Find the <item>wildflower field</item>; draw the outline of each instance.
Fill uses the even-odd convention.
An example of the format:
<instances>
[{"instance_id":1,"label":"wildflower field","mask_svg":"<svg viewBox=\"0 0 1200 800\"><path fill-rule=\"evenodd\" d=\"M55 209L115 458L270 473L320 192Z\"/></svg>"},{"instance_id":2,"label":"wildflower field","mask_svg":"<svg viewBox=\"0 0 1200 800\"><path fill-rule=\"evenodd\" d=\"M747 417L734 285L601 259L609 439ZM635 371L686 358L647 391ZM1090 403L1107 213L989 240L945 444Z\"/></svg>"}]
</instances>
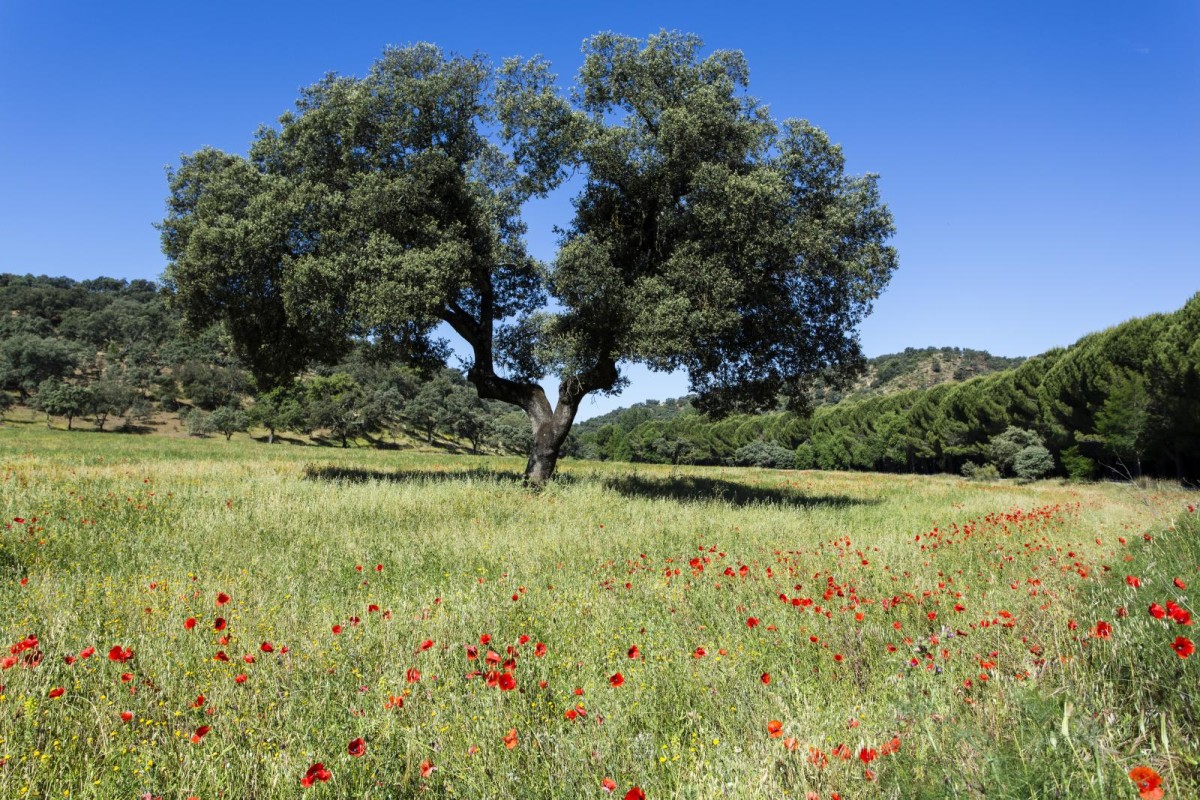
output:
<instances>
[{"instance_id":1,"label":"wildflower field","mask_svg":"<svg viewBox=\"0 0 1200 800\"><path fill-rule=\"evenodd\" d=\"M339 797L695 798L1200 797L1200 664L1191 617L1200 564L1197 497L1174 486L971 483L950 477L656 467L567 462L558 481L536 495L521 485L519 460L55 431L10 424L0 429L0 798L334 798Z\"/></svg>"}]
</instances>

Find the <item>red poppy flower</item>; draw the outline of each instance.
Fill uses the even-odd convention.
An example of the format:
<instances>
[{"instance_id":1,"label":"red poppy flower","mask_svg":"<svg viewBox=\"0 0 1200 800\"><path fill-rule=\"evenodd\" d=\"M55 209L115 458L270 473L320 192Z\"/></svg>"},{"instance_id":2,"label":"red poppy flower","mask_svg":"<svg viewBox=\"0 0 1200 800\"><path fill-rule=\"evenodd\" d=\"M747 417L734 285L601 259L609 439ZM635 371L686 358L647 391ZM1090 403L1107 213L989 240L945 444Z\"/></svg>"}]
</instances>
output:
<instances>
[{"instance_id":1,"label":"red poppy flower","mask_svg":"<svg viewBox=\"0 0 1200 800\"><path fill-rule=\"evenodd\" d=\"M1157 619L1163 619L1166 617L1167 613L1165 609L1157 603L1152 603L1149 607L1149 614Z\"/></svg>"},{"instance_id":2,"label":"red poppy flower","mask_svg":"<svg viewBox=\"0 0 1200 800\"><path fill-rule=\"evenodd\" d=\"M1178 636L1171 646L1180 658L1187 658L1194 653L1195 647L1192 641L1186 637Z\"/></svg>"},{"instance_id":3,"label":"red poppy flower","mask_svg":"<svg viewBox=\"0 0 1200 800\"><path fill-rule=\"evenodd\" d=\"M1110 639L1112 630L1110 625L1102 620L1097 622L1094 632L1094 635L1099 638L1106 639Z\"/></svg>"},{"instance_id":4,"label":"red poppy flower","mask_svg":"<svg viewBox=\"0 0 1200 800\"><path fill-rule=\"evenodd\" d=\"M347 749L349 755L357 758L363 756L366 750L365 740L361 737L359 737L349 742Z\"/></svg>"},{"instance_id":5,"label":"red poppy flower","mask_svg":"<svg viewBox=\"0 0 1200 800\"><path fill-rule=\"evenodd\" d=\"M219 607L228 603L231 599L229 595L223 592L218 592L216 599L216 606Z\"/></svg>"},{"instance_id":6,"label":"red poppy flower","mask_svg":"<svg viewBox=\"0 0 1200 800\"><path fill-rule=\"evenodd\" d=\"M235 677L235 682L239 684L243 684L247 681L248 677L246 674L240 674Z\"/></svg>"},{"instance_id":7,"label":"red poppy flower","mask_svg":"<svg viewBox=\"0 0 1200 800\"><path fill-rule=\"evenodd\" d=\"M503 740L507 749L514 749L518 744L518 736L515 728L509 730L507 734L503 738Z\"/></svg>"},{"instance_id":8,"label":"red poppy flower","mask_svg":"<svg viewBox=\"0 0 1200 800\"><path fill-rule=\"evenodd\" d=\"M214 620L214 630L219 632L224 630L227 626L227 622L223 617L219 617Z\"/></svg>"},{"instance_id":9,"label":"red poppy flower","mask_svg":"<svg viewBox=\"0 0 1200 800\"><path fill-rule=\"evenodd\" d=\"M134 716L132 712L128 711L124 711L120 713L120 717L122 721L127 723L131 721Z\"/></svg>"},{"instance_id":10,"label":"red poppy flower","mask_svg":"<svg viewBox=\"0 0 1200 800\"><path fill-rule=\"evenodd\" d=\"M228 655L223 651L219 651L215 654L214 659L216 661L220 661L225 662L229 661Z\"/></svg>"},{"instance_id":11,"label":"red poppy flower","mask_svg":"<svg viewBox=\"0 0 1200 800\"><path fill-rule=\"evenodd\" d=\"M89 646L80 652L79 658L84 659L90 658L95 652L95 647Z\"/></svg>"},{"instance_id":12,"label":"red poppy flower","mask_svg":"<svg viewBox=\"0 0 1200 800\"><path fill-rule=\"evenodd\" d=\"M413 683L418 682L421 678L421 673L417 668L413 667L408 669L405 676L408 683Z\"/></svg>"},{"instance_id":13,"label":"red poppy flower","mask_svg":"<svg viewBox=\"0 0 1200 800\"><path fill-rule=\"evenodd\" d=\"M206 697L202 694L198 695L191 705L192 708L199 708L203 707L206 701Z\"/></svg>"},{"instance_id":14,"label":"red poppy flower","mask_svg":"<svg viewBox=\"0 0 1200 800\"><path fill-rule=\"evenodd\" d=\"M707 654L706 650L702 647L697 647L693 654L693 657L698 659L703 657Z\"/></svg>"},{"instance_id":15,"label":"red poppy flower","mask_svg":"<svg viewBox=\"0 0 1200 800\"><path fill-rule=\"evenodd\" d=\"M334 635L340 635L342 632L342 627L339 623L332 626L331 630Z\"/></svg>"},{"instance_id":16,"label":"red poppy flower","mask_svg":"<svg viewBox=\"0 0 1200 800\"><path fill-rule=\"evenodd\" d=\"M625 681L623 676L619 671L608 678L611 686L616 687L620 687Z\"/></svg>"},{"instance_id":17,"label":"red poppy flower","mask_svg":"<svg viewBox=\"0 0 1200 800\"><path fill-rule=\"evenodd\" d=\"M437 768L430 759L426 758L420 763L420 771L422 778L428 779Z\"/></svg>"},{"instance_id":18,"label":"red poppy flower","mask_svg":"<svg viewBox=\"0 0 1200 800\"><path fill-rule=\"evenodd\" d=\"M628 650L627 654L630 659L638 659L640 656L640 650L636 644L631 646Z\"/></svg>"},{"instance_id":19,"label":"red poppy flower","mask_svg":"<svg viewBox=\"0 0 1200 800\"><path fill-rule=\"evenodd\" d=\"M1173 582L1176 587L1181 590L1186 590L1187 586L1185 582L1181 578L1175 577Z\"/></svg>"},{"instance_id":20,"label":"red poppy flower","mask_svg":"<svg viewBox=\"0 0 1200 800\"><path fill-rule=\"evenodd\" d=\"M1164 796L1164 792L1161 788L1162 778L1156 771L1146 766L1137 766L1129 772L1129 777L1134 783L1142 800L1161 800Z\"/></svg>"},{"instance_id":21,"label":"red poppy flower","mask_svg":"<svg viewBox=\"0 0 1200 800\"><path fill-rule=\"evenodd\" d=\"M611 794L612 792L616 790L617 786L616 782L610 777L605 777L601 783L601 788L606 792Z\"/></svg>"},{"instance_id":22,"label":"red poppy flower","mask_svg":"<svg viewBox=\"0 0 1200 800\"><path fill-rule=\"evenodd\" d=\"M747 626L752 629L758 626L760 623L759 619L755 617L749 617L746 622Z\"/></svg>"},{"instance_id":23,"label":"red poppy flower","mask_svg":"<svg viewBox=\"0 0 1200 800\"><path fill-rule=\"evenodd\" d=\"M332 777L330 771L325 768L323 763L317 762L310 766L305 775L301 780L302 787L307 788L312 786L315 781L328 782Z\"/></svg>"},{"instance_id":24,"label":"red poppy flower","mask_svg":"<svg viewBox=\"0 0 1200 800\"><path fill-rule=\"evenodd\" d=\"M65 693L65 689L62 687L55 687L49 691L47 696L50 698L57 698L61 696Z\"/></svg>"},{"instance_id":25,"label":"red poppy flower","mask_svg":"<svg viewBox=\"0 0 1200 800\"><path fill-rule=\"evenodd\" d=\"M116 645L109 651L108 656L109 660L120 663L123 663L133 658L134 655L133 650Z\"/></svg>"},{"instance_id":26,"label":"red poppy flower","mask_svg":"<svg viewBox=\"0 0 1200 800\"><path fill-rule=\"evenodd\" d=\"M876 758L878 754L876 750L864 747L859 750L858 758L865 764L868 764Z\"/></svg>"},{"instance_id":27,"label":"red poppy flower","mask_svg":"<svg viewBox=\"0 0 1200 800\"><path fill-rule=\"evenodd\" d=\"M1137 576L1129 575L1125 579L1127 585L1133 588L1140 588L1141 584L1140 580Z\"/></svg>"},{"instance_id":28,"label":"red poppy flower","mask_svg":"<svg viewBox=\"0 0 1200 800\"><path fill-rule=\"evenodd\" d=\"M516 682L512 674L506 672L499 675L499 688L503 691L510 691L516 688Z\"/></svg>"},{"instance_id":29,"label":"red poppy flower","mask_svg":"<svg viewBox=\"0 0 1200 800\"><path fill-rule=\"evenodd\" d=\"M760 675L760 681L765 685L769 685L771 680L770 673L765 672Z\"/></svg>"},{"instance_id":30,"label":"red poppy flower","mask_svg":"<svg viewBox=\"0 0 1200 800\"><path fill-rule=\"evenodd\" d=\"M626 794L624 800L645 800L645 792L637 786L633 786Z\"/></svg>"},{"instance_id":31,"label":"red poppy flower","mask_svg":"<svg viewBox=\"0 0 1200 800\"><path fill-rule=\"evenodd\" d=\"M478 657L478 648L473 645L468 645L465 647L466 657L469 660L476 660Z\"/></svg>"},{"instance_id":32,"label":"red poppy flower","mask_svg":"<svg viewBox=\"0 0 1200 800\"><path fill-rule=\"evenodd\" d=\"M539 642L535 645L534 656L540 658L545 656L547 652L547 647L543 642Z\"/></svg>"},{"instance_id":33,"label":"red poppy flower","mask_svg":"<svg viewBox=\"0 0 1200 800\"><path fill-rule=\"evenodd\" d=\"M901 744L899 737L894 737L894 738L880 747L880 754L884 756L891 755L899 751Z\"/></svg>"},{"instance_id":34,"label":"red poppy flower","mask_svg":"<svg viewBox=\"0 0 1200 800\"><path fill-rule=\"evenodd\" d=\"M197 728L191 737L191 742L194 744L198 744L211 730L210 726L204 725Z\"/></svg>"},{"instance_id":35,"label":"red poppy flower","mask_svg":"<svg viewBox=\"0 0 1200 800\"><path fill-rule=\"evenodd\" d=\"M122 673L120 676L120 680L123 682L128 683L132 681L134 677L131 673Z\"/></svg>"},{"instance_id":36,"label":"red poppy flower","mask_svg":"<svg viewBox=\"0 0 1200 800\"><path fill-rule=\"evenodd\" d=\"M430 649L435 645L432 639L428 639L423 641L419 647L420 652L426 651Z\"/></svg>"},{"instance_id":37,"label":"red poppy flower","mask_svg":"<svg viewBox=\"0 0 1200 800\"><path fill-rule=\"evenodd\" d=\"M767 728L770 738L780 738L782 735L782 723L777 720L770 720L767 725Z\"/></svg>"}]
</instances>

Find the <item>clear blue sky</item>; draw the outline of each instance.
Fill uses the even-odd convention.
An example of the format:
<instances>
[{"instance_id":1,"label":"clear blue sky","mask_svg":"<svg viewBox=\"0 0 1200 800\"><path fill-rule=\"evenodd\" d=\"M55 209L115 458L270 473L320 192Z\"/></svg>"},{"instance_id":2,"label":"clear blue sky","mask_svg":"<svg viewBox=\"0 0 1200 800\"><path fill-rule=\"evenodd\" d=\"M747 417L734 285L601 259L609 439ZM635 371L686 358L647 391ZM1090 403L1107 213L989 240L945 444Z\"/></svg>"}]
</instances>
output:
<instances>
[{"instance_id":1,"label":"clear blue sky","mask_svg":"<svg viewBox=\"0 0 1200 800\"><path fill-rule=\"evenodd\" d=\"M579 42L601 29L642 36L664 27L699 33L712 48L742 49L751 66L751 90L780 117L808 117L843 145L851 171L880 173L882 194L895 215L901 267L860 333L868 356L926 345L974 347L1002 355L1032 355L1134 316L1175 309L1200 288L1200 8L1195 0L973 3L969 2L609 3L250 3L21 2L0 0L0 272L158 278L165 264L152 223L164 216L165 167L204 144L244 153L256 126L271 123L294 102L298 89L331 71L361 76L386 45L428 40L454 51L548 56L567 85L580 63ZM566 223L571 209L561 195L528 210L531 250L544 259L553 255L552 225ZM641 399L682 394L685 380L633 372L633 384L619 400L585 404L580 417Z\"/></svg>"}]
</instances>

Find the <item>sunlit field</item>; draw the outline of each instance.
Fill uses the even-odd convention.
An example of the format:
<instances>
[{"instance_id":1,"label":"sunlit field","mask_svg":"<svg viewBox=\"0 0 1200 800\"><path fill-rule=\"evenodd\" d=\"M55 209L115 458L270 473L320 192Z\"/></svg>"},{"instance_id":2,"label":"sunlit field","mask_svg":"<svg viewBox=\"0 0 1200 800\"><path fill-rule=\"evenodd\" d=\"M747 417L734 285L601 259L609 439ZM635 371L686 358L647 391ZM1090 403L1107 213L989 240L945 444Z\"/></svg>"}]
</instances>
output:
<instances>
[{"instance_id":1,"label":"sunlit field","mask_svg":"<svg viewBox=\"0 0 1200 800\"><path fill-rule=\"evenodd\" d=\"M58 431L10 424L0 429L0 685L0 797L194 798L399 797L689 798L1200 797L1200 654L1192 655L1191 601L1200 563L1195 494L1170 486L972 483L950 477L658 467L565 462L560 480L536 495L519 482L523 461L328 448Z\"/></svg>"}]
</instances>

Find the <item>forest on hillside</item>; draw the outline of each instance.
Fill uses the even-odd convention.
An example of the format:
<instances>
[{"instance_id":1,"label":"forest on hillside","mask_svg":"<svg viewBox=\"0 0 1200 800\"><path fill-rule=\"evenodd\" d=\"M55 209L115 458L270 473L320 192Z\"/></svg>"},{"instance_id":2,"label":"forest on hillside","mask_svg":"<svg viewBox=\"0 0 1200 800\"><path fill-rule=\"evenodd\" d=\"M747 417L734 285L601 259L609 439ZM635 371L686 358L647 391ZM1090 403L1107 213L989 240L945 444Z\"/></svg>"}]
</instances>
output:
<instances>
[{"instance_id":1,"label":"forest on hillside","mask_svg":"<svg viewBox=\"0 0 1200 800\"><path fill-rule=\"evenodd\" d=\"M817 385L811 399L816 410L713 418L698 413L687 397L641 403L576 425L564 453L581 458L680 464L729 464L791 469L809 468L964 474L973 477L1063 475L1079 479L1155 475L1196 480L1200 475L1200 298L1197 294L1180 311L1134 319L1031 359L1008 359L961 348L914 348L873 359L852 388L836 394ZM480 400L459 369L420 369L362 341L336 364L316 365L293 384L259 393L219 326L191 332L156 283L100 278L88 281L0 274L0 411L18 403L73 428L80 419L101 430L150 431L165 414L175 414L192 435L232 434L256 429L270 442L282 434L301 434L321 444L392 446L399 431L409 439L476 452L524 453L531 433L523 412L501 402Z\"/></svg>"},{"instance_id":2,"label":"forest on hillside","mask_svg":"<svg viewBox=\"0 0 1200 800\"><path fill-rule=\"evenodd\" d=\"M1177 312L1138 318L1085 337L1076 344L1021 361L1016 367L926 388L854 395L836 404L819 406L810 416L784 412L710 420L683 405L645 404L580 425L572 452L579 457L664 463L733 464L781 468L965 474L970 477L1063 475L1075 478L1125 478L1154 475L1195 480L1200 476L1200 293Z\"/></svg>"},{"instance_id":3,"label":"forest on hillside","mask_svg":"<svg viewBox=\"0 0 1200 800\"><path fill-rule=\"evenodd\" d=\"M459 370L423 370L401 364L363 342L335 365L318 365L290 386L257 393L251 375L234 354L232 344L218 325L190 332L157 284L104 278L76 282L65 278L0 275L0 389L0 410L19 403L73 427L81 419L104 431L116 421L121 431L149 432L166 415L177 415L187 431L196 436L263 430L268 441L283 433L303 434L318 443L390 445L399 431L428 444L455 444L475 452L523 452L528 445L529 431L523 412L500 402L480 400Z\"/></svg>"}]
</instances>

